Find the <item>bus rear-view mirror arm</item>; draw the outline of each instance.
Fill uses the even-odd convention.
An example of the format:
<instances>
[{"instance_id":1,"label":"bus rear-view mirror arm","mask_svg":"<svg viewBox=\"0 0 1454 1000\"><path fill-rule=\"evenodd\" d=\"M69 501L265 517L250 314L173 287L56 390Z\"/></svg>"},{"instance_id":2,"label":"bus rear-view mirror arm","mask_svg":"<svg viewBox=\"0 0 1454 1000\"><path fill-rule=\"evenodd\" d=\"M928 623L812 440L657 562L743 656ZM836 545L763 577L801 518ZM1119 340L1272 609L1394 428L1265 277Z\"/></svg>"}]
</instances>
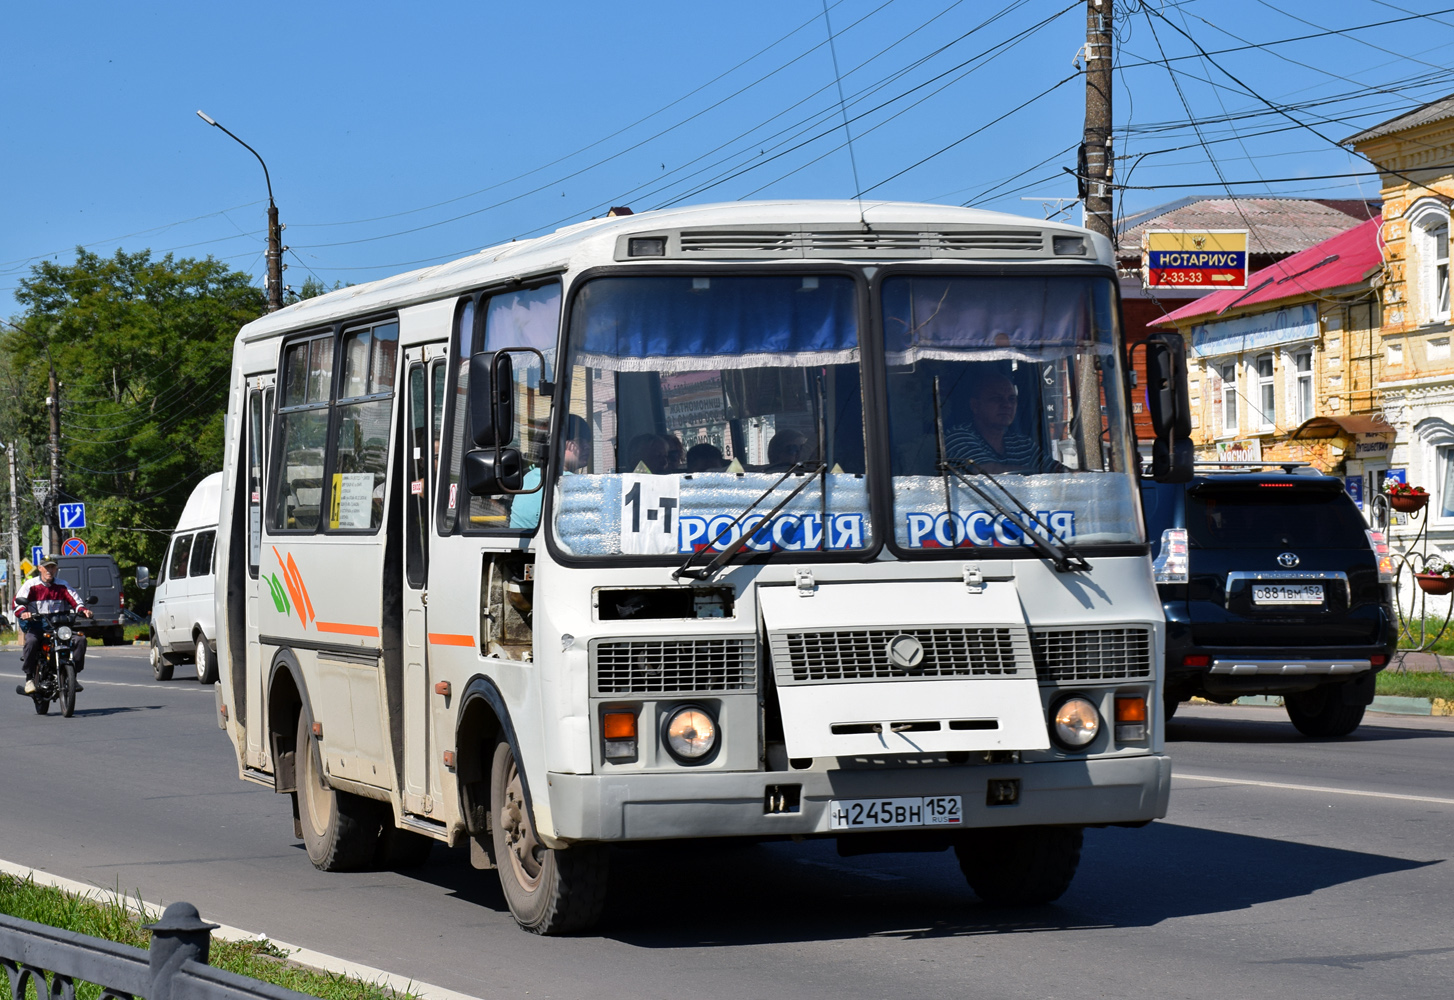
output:
<instances>
[{"instance_id":1,"label":"bus rear-view mirror arm","mask_svg":"<svg viewBox=\"0 0 1454 1000\"><path fill-rule=\"evenodd\" d=\"M1147 383L1145 389L1149 414L1156 437L1152 452L1152 478L1160 482L1186 482L1192 478L1194 465L1194 448L1191 438L1191 416L1184 340L1178 332L1152 334L1146 342Z\"/></svg>"}]
</instances>

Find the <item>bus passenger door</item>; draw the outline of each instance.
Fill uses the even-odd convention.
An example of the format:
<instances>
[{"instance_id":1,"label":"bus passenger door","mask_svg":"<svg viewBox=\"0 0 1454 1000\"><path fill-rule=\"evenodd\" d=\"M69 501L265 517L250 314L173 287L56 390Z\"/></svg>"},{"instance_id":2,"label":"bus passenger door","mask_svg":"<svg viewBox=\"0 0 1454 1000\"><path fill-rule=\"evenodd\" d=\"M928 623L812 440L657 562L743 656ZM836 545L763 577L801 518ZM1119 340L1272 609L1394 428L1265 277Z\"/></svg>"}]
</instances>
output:
<instances>
[{"instance_id":1,"label":"bus passenger door","mask_svg":"<svg viewBox=\"0 0 1454 1000\"><path fill-rule=\"evenodd\" d=\"M427 652L428 555L438 431L433 415L441 401L435 401L436 371L442 372L444 344L407 348L405 361L406 381L404 462L406 475L403 610L404 663L403 696L404 811L418 815L430 815L436 803L430 789L438 777L430 774L432 750L429 721L433 691Z\"/></svg>"},{"instance_id":2,"label":"bus passenger door","mask_svg":"<svg viewBox=\"0 0 1454 1000\"><path fill-rule=\"evenodd\" d=\"M265 729L263 665L261 661L259 604L261 590L267 588L267 583L259 577L262 546L262 500L267 443L274 392L272 375L248 379L250 386L247 401L244 453L247 464L247 495L238 499L246 502L248 576L245 589L245 654L242 679L233 678L234 697L244 705L242 720L246 727L248 767L262 768L267 765L267 747Z\"/></svg>"}]
</instances>

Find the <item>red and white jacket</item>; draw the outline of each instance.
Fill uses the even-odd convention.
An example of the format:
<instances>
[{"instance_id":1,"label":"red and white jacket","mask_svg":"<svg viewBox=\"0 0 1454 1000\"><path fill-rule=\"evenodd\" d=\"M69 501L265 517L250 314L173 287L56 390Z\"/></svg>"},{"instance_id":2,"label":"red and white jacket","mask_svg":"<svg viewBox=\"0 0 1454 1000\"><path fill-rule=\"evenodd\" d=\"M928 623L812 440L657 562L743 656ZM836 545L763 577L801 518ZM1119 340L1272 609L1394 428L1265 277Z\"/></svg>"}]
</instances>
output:
<instances>
[{"instance_id":1,"label":"red and white jacket","mask_svg":"<svg viewBox=\"0 0 1454 1000\"><path fill-rule=\"evenodd\" d=\"M57 578L47 585L37 576L27 581L15 595L13 611L28 610L34 613L49 615L71 609L80 609L83 605L80 596L64 581Z\"/></svg>"}]
</instances>

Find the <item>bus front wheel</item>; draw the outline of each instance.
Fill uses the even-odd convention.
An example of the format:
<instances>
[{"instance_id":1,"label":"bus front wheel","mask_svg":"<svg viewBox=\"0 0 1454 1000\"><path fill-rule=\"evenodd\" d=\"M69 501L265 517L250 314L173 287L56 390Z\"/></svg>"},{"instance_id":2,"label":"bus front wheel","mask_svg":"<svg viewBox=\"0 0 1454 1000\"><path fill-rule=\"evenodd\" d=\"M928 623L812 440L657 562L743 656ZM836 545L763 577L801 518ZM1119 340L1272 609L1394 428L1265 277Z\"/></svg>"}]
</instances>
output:
<instances>
[{"instance_id":1,"label":"bus front wheel","mask_svg":"<svg viewBox=\"0 0 1454 1000\"><path fill-rule=\"evenodd\" d=\"M323 779L320 747L313 737L307 715L300 712L296 738L296 794L298 798L298 814L304 842L310 860L316 868L326 871L357 871L370 865L378 848L380 826L377 807L371 801L326 787Z\"/></svg>"},{"instance_id":2,"label":"bus front wheel","mask_svg":"<svg viewBox=\"0 0 1454 1000\"><path fill-rule=\"evenodd\" d=\"M586 930L598 920L604 906L607 880L607 853L602 845L586 844L560 850L546 848L537 839L530 810L524 794L524 779L510 744L502 737L494 747L490 784L491 832L502 891L517 923L526 930L543 935L556 935Z\"/></svg>"},{"instance_id":3,"label":"bus front wheel","mask_svg":"<svg viewBox=\"0 0 1454 1000\"><path fill-rule=\"evenodd\" d=\"M1078 867L1083 840L1083 828L1067 826L977 828L964 832L954 847L960 867L972 890L986 903L998 906L1026 906L1044 904L1059 898L1068 888Z\"/></svg>"}]
</instances>

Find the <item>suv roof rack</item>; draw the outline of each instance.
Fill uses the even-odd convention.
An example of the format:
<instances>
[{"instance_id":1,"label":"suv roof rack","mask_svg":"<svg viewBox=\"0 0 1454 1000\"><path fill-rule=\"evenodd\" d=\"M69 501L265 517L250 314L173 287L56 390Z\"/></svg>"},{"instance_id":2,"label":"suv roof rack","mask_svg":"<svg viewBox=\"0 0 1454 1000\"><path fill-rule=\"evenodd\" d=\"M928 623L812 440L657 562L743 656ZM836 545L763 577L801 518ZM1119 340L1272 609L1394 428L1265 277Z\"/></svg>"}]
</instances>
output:
<instances>
[{"instance_id":1,"label":"suv roof rack","mask_svg":"<svg viewBox=\"0 0 1454 1000\"><path fill-rule=\"evenodd\" d=\"M1194 463L1194 469L1216 471L1252 471L1270 468L1280 468L1287 473L1291 473L1300 468L1312 468L1311 463L1298 461L1244 462L1226 461L1228 462L1200 462Z\"/></svg>"}]
</instances>

